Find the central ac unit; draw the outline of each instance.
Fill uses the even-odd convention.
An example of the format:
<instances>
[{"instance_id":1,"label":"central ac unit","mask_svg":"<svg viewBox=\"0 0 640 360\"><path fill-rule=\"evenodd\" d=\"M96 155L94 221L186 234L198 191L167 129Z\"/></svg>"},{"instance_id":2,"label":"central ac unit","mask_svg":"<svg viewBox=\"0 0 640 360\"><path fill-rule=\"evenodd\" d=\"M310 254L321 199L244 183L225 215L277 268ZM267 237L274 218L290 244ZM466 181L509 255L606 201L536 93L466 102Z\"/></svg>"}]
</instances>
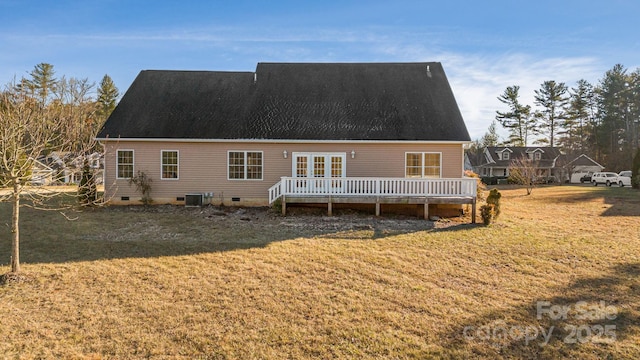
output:
<instances>
[{"instance_id":1,"label":"central ac unit","mask_svg":"<svg viewBox=\"0 0 640 360\"><path fill-rule=\"evenodd\" d=\"M186 194L185 197L185 206L190 207L198 207L203 205L204 199L204 194L197 193L194 193L190 194Z\"/></svg>"}]
</instances>

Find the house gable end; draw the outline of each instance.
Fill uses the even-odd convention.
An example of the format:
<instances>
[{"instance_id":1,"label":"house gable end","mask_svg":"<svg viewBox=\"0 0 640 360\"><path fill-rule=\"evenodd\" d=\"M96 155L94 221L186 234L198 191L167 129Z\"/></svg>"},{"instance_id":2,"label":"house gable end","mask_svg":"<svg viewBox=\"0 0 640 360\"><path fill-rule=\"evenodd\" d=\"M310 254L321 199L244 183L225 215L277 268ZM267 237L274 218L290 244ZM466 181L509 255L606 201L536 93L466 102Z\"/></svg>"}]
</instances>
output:
<instances>
[{"instance_id":1,"label":"house gable end","mask_svg":"<svg viewBox=\"0 0 640 360\"><path fill-rule=\"evenodd\" d=\"M581 154L573 160L566 165L571 166L596 166L602 168L600 169L604 169L604 166L603 166L585 154Z\"/></svg>"}]
</instances>

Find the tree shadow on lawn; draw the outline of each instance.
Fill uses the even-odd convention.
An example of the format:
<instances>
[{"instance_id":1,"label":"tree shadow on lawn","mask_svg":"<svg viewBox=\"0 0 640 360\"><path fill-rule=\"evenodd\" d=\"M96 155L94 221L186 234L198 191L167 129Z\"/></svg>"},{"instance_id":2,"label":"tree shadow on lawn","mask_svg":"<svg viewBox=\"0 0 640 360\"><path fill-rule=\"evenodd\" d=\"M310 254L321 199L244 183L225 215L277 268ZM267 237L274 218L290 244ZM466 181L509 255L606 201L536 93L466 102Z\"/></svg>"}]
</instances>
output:
<instances>
[{"instance_id":1,"label":"tree shadow on lawn","mask_svg":"<svg viewBox=\"0 0 640 360\"><path fill-rule=\"evenodd\" d=\"M603 276L579 278L565 288L557 289L554 297L535 299L530 303L504 310L495 310L465 321L464 325L459 325L446 337L450 340L446 347L454 349L465 349L476 356L487 357L526 358L614 358L623 357L636 358L640 357L640 350L634 344L640 336L640 311L638 307L640 296L640 263L613 265ZM624 348L619 344L626 341Z\"/></svg>"},{"instance_id":2,"label":"tree shadow on lawn","mask_svg":"<svg viewBox=\"0 0 640 360\"><path fill-rule=\"evenodd\" d=\"M56 212L39 211L23 208L21 214L21 263L56 263L125 258L174 256L267 247L270 243L301 238L324 238L364 240L374 240L433 229L433 222L406 217L387 217L377 218L371 215L354 212L337 213L331 217L302 213L285 217L265 208L204 207L200 208L189 208L167 205L159 205L148 207L138 206L89 209L73 215L78 220L70 221ZM11 245L10 228L7 224L0 246L1 265L9 260ZM10 204L0 204L0 216L8 220L11 216Z\"/></svg>"},{"instance_id":3,"label":"tree shadow on lawn","mask_svg":"<svg viewBox=\"0 0 640 360\"><path fill-rule=\"evenodd\" d=\"M599 215L604 216L640 216L640 191L626 187L621 188L617 187L607 187L603 186L596 188L590 189L590 191L572 192L571 187L586 187L578 185L565 185L568 191L557 194L546 195L545 200L558 203L575 204L600 200L606 205L610 205Z\"/></svg>"}]
</instances>

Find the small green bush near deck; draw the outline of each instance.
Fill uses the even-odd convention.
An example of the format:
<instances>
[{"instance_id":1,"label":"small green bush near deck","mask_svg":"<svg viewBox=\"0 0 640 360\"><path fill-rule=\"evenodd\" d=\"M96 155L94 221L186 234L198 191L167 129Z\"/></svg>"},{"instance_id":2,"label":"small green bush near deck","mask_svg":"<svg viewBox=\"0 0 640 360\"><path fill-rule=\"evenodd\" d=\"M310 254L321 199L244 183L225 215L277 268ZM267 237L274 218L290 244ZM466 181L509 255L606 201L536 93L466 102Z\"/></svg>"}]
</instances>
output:
<instances>
[{"instance_id":1,"label":"small green bush near deck","mask_svg":"<svg viewBox=\"0 0 640 360\"><path fill-rule=\"evenodd\" d=\"M486 204L482 206L481 205L480 210L481 216L483 220L484 225L490 225L491 223L495 218L495 210L494 205L490 204Z\"/></svg>"}]
</instances>

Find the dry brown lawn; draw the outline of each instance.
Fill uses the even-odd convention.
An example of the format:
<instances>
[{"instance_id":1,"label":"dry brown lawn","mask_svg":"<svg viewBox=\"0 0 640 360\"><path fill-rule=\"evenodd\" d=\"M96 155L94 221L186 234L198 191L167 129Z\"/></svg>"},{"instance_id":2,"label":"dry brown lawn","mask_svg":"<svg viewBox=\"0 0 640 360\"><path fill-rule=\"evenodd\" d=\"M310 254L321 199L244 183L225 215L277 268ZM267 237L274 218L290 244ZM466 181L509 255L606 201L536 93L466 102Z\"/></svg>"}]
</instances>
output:
<instances>
[{"instance_id":1,"label":"dry brown lawn","mask_svg":"<svg viewBox=\"0 0 640 360\"><path fill-rule=\"evenodd\" d=\"M81 212L73 223L54 213L24 211L22 249L23 272L32 280L0 286L0 358L125 359L129 358L178 359L388 358L407 359L440 358L640 358L640 192L626 188L561 186L537 188L527 197L523 189L502 188L503 213L497 223L486 227L457 222L432 223L415 219L347 213L330 218L317 213L281 217L265 210L154 208L108 208ZM0 243L0 274L9 271L10 233L5 225ZM537 305L546 300L545 310L569 309L566 318L555 319L545 312L538 320ZM0 215L8 223L10 207L1 203Z\"/></svg>"}]
</instances>

